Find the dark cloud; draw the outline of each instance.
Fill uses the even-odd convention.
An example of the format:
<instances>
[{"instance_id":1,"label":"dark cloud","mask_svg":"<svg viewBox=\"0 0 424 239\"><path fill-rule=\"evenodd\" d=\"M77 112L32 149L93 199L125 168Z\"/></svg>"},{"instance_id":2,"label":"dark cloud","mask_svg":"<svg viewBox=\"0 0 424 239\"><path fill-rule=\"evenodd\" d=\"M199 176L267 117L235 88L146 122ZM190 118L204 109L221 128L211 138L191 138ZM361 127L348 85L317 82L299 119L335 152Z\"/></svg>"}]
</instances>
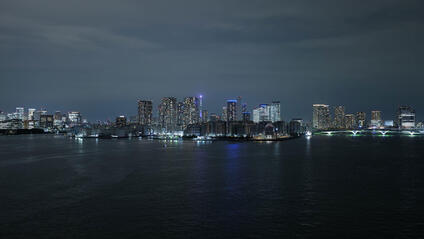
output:
<instances>
[{"instance_id":1,"label":"dark cloud","mask_svg":"<svg viewBox=\"0 0 424 239\"><path fill-rule=\"evenodd\" d=\"M422 14L424 4L417 0L356 1L135 1L83 0L71 1L43 0L37 1L5 0L0 3L0 76L1 82L0 109L11 111L16 106L47 106L49 110L80 110L91 119L112 117L117 114L135 115L137 98L151 98L158 104L160 97L172 95L180 98L201 93L205 94L205 104L210 111L218 113L225 99L241 95L250 106L277 99L282 101L283 118L298 117L311 118L311 103L344 104L349 111L380 109L387 118L391 117L397 104L409 104L415 107L422 120L424 108L421 92L424 86L422 67L423 63L424 18Z\"/></svg>"}]
</instances>

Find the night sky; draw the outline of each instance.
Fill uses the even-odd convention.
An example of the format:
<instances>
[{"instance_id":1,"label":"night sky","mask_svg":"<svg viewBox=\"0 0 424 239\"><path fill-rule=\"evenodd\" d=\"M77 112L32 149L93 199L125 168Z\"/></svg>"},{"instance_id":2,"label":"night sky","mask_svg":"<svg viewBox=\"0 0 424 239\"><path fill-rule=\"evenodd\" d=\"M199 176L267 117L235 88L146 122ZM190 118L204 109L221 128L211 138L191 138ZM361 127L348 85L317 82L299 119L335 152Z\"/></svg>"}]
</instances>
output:
<instances>
[{"instance_id":1,"label":"night sky","mask_svg":"<svg viewBox=\"0 0 424 239\"><path fill-rule=\"evenodd\" d=\"M24 1L17 0L0 0L0 77L1 81L0 110L13 111L16 106L46 108L50 111L60 110L64 111L79 110L89 120L113 118L118 114L135 115L137 110L137 99L152 99L156 108L162 96L182 97L203 94L205 107L211 112L220 112L225 100L242 96L251 109L260 103L269 103L273 100L281 100L283 119L288 120L294 117L312 118L312 103L324 103L332 105L345 105L347 113L361 111L382 110L384 119L391 119L398 104L408 104L416 109L418 121L424 119L424 104L422 92L424 88L424 2L420 0L393 0L275 1L219 0L203 1L170 1L52 0Z\"/></svg>"}]
</instances>

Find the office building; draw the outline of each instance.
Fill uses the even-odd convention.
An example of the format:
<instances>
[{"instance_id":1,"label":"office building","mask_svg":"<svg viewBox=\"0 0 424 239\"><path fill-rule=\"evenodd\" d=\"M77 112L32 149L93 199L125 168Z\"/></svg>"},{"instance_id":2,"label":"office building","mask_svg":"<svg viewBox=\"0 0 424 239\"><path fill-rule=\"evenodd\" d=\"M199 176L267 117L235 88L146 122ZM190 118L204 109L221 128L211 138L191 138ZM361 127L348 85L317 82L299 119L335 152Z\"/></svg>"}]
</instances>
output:
<instances>
[{"instance_id":1,"label":"office building","mask_svg":"<svg viewBox=\"0 0 424 239\"><path fill-rule=\"evenodd\" d=\"M62 117L62 113L60 111L56 111L53 116L53 125L56 127L62 126L63 124Z\"/></svg>"},{"instance_id":2,"label":"office building","mask_svg":"<svg viewBox=\"0 0 424 239\"><path fill-rule=\"evenodd\" d=\"M72 125L70 126L74 125L78 125L82 123L82 118L80 112L74 111L70 112L68 112L68 122Z\"/></svg>"},{"instance_id":3,"label":"office building","mask_svg":"<svg viewBox=\"0 0 424 239\"><path fill-rule=\"evenodd\" d=\"M116 128L117 127L125 127L127 124L127 120L125 116L121 115L122 116L117 117L115 121Z\"/></svg>"},{"instance_id":4,"label":"office building","mask_svg":"<svg viewBox=\"0 0 424 239\"><path fill-rule=\"evenodd\" d=\"M44 114L40 116L40 118L39 127L43 129L49 129L53 128L54 124L53 115L50 115Z\"/></svg>"},{"instance_id":5,"label":"office building","mask_svg":"<svg viewBox=\"0 0 424 239\"><path fill-rule=\"evenodd\" d=\"M401 106L398 108L397 115L397 126L401 129L408 129L415 128L415 111L412 107L408 106Z\"/></svg>"},{"instance_id":6,"label":"office building","mask_svg":"<svg viewBox=\"0 0 424 239\"><path fill-rule=\"evenodd\" d=\"M16 114L15 118L23 121L25 118L24 107L16 107Z\"/></svg>"},{"instance_id":7,"label":"office building","mask_svg":"<svg viewBox=\"0 0 424 239\"><path fill-rule=\"evenodd\" d=\"M271 106L267 104L262 104L252 110L253 116L253 122L256 123L263 122L267 122L271 121Z\"/></svg>"},{"instance_id":8,"label":"office building","mask_svg":"<svg viewBox=\"0 0 424 239\"><path fill-rule=\"evenodd\" d=\"M34 114L36 111L37 110L33 108L29 108L28 111L28 120L34 120Z\"/></svg>"},{"instance_id":9,"label":"office building","mask_svg":"<svg viewBox=\"0 0 424 239\"><path fill-rule=\"evenodd\" d=\"M280 101L274 101L271 103L270 110L270 119L272 123L276 122L281 121L280 105Z\"/></svg>"}]
</instances>

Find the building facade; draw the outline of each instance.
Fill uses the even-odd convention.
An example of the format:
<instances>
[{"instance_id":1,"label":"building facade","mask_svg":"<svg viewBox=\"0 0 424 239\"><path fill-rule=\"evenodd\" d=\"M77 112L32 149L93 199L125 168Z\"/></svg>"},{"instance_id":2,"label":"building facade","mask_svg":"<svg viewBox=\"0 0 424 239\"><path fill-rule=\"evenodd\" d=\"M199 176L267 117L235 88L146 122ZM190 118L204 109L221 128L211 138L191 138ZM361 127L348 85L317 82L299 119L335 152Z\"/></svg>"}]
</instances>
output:
<instances>
[{"instance_id":1,"label":"building facade","mask_svg":"<svg viewBox=\"0 0 424 239\"><path fill-rule=\"evenodd\" d=\"M313 104L313 128L316 129L321 130L330 128L330 122L331 124L330 115L329 105L321 104Z\"/></svg>"},{"instance_id":2,"label":"building facade","mask_svg":"<svg viewBox=\"0 0 424 239\"><path fill-rule=\"evenodd\" d=\"M227 122L236 121L237 121L237 100L227 100L227 115L226 113L227 118Z\"/></svg>"},{"instance_id":3,"label":"building facade","mask_svg":"<svg viewBox=\"0 0 424 239\"><path fill-rule=\"evenodd\" d=\"M334 116L333 127L337 129L344 129L345 127L345 107L343 106L336 106L334 109Z\"/></svg>"},{"instance_id":4,"label":"building facade","mask_svg":"<svg viewBox=\"0 0 424 239\"><path fill-rule=\"evenodd\" d=\"M165 97L161 99L161 102L158 108L159 115L159 124L161 128L161 131L166 133L175 131L176 129L177 113L177 99L174 97Z\"/></svg>"},{"instance_id":5,"label":"building facade","mask_svg":"<svg viewBox=\"0 0 424 239\"><path fill-rule=\"evenodd\" d=\"M382 127L382 120L381 111L371 111L371 120L370 124L371 128L378 128Z\"/></svg>"},{"instance_id":6,"label":"building facade","mask_svg":"<svg viewBox=\"0 0 424 239\"><path fill-rule=\"evenodd\" d=\"M150 125L152 124L153 110L153 104L151 100L138 100L138 121L139 125Z\"/></svg>"},{"instance_id":7,"label":"building facade","mask_svg":"<svg viewBox=\"0 0 424 239\"><path fill-rule=\"evenodd\" d=\"M195 97L186 97L183 102L183 120L184 118L183 129L185 129L188 125L192 124L196 124L200 122L200 102L199 98Z\"/></svg>"},{"instance_id":8,"label":"building facade","mask_svg":"<svg viewBox=\"0 0 424 239\"><path fill-rule=\"evenodd\" d=\"M397 126L401 129L408 129L415 128L415 111L412 107L408 106L400 106L397 111Z\"/></svg>"},{"instance_id":9,"label":"building facade","mask_svg":"<svg viewBox=\"0 0 424 239\"><path fill-rule=\"evenodd\" d=\"M357 112L356 115L356 127L354 127L360 129L365 128L367 127L366 120L366 113L364 112Z\"/></svg>"},{"instance_id":10,"label":"building facade","mask_svg":"<svg viewBox=\"0 0 424 239\"><path fill-rule=\"evenodd\" d=\"M272 123L276 122L281 121L281 111L280 113L281 108L280 105L280 101L274 101L271 103L270 110L270 119Z\"/></svg>"}]
</instances>

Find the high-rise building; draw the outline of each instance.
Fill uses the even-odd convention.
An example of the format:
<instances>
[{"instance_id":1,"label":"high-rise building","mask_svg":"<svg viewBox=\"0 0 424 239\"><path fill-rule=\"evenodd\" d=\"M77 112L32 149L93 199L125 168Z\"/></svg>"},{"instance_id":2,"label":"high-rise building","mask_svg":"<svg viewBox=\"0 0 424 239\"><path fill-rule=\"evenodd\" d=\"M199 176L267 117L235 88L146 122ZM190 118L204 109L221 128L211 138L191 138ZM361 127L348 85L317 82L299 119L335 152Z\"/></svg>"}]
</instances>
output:
<instances>
[{"instance_id":1,"label":"high-rise building","mask_svg":"<svg viewBox=\"0 0 424 239\"><path fill-rule=\"evenodd\" d=\"M242 116L244 111L243 110L242 98L243 97L239 96L237 98L237 103L236 112L237 112L235 120L238 121L242 120Z\"/></svg>"},{"instance_id":2,"label":"high-rise building","mask_svg":"<svg viewBox=\"0 0 424 239\"><path fill-rule=\"evenodd\" d=\"M227 122L236 121L237 121L237 100L227 100Z\"/></svg>"},{"instance_id":3,"label":"high-rise building","mask_svg":"<svg viewBox=\"0 0 424 239\"><path fill-rule=\"evenodd\" d=\"M125 116L121 115L122 116L117 117L115 123L116 127L125 127L127 123L127 118Z\"/></svg>"},{"instance_id":4,"label":"high-rise building","mask_svg":"<svg viewBox=\"0 0 424 239\"><path fill-rule=\"evenodd\" d=\"M330 118L330 114L329 105L321 104L313 104L313 128L321 130L324 129L328 129L330 126L330 122L331 122Z\"/></svg>"},{"instance_id":5,"label":"high-rise building","mask_svg":"<svg viewBox=\"0 0 424 239\"><path fill-rule=\"evenodd\" d=\"M16 119L23 120L24 120L25 113L24 112L24 107L16 107Z\"/></svg>"},{"instance_id":6,"label":"high-rise building","mask_svg":"<svg viewBox=\"0 0 424 239\"><path fill-rule=\"evenodd\" d=\"M68 112L68 120L70 124L75 125L81 124L82 120L82 118L80 112L72 111L74 112Z\"/></svg>"},{"instance_id":7,"label":"high-rise building","mask_svg":"<svg viewBox=\"0 0 424 239\"><path fill-rule=\"evenodd\" d=\"M401 106L398 108L397 115L397 126L402 129L406 129L415 128L415 111L412 107L408 106Z\"/></svg>"},{"instance_id":8,"label":"high-rise building","mask_svg":"<svg viewBox=\"0 0 424 239\"><path fill-rule=\"evenodd\" d=\"M34 112L36 112L36 109L32 108L29 108L28 111L28 120L34 120Z\"/></svg>"},{"instance_id":9,"label":"high-rise building","mask_svg":"<svg viewBox=\"0 0 424 239\"><path fill-rule=\"evenodd\" d=\"M158 108L159 112L159 123L162 129L166 132L172 132L176 130L177 112L177 99L174 97L165 97L161 99L161 102Z\"/></svg>"},{"instance_id":10,"label":"high-rise building","mask_svg":"<svg viewBox=\"0 0 424 239\"><path fill-rule=\"evenodd\" d=\"M53 119L53 115L42 114L44 115L40 115L40 120L39 125L40 127L45 129L52 128L53 128L53 124L54 120Z\"/></svg>"},{"instance_id":11,"label":"high-rise building","mask_svg":"<svg viewBox=\"0 0 424 239\"><path fill-rule=\"evenodd\" d=\"M356 127L354 128L360 128L358 129L366 128L366 113L364 112L357 112L356 115Z\"/></svg>"},{"instance_id":12,"label":"high-rise building","mask_svg":"<svg viewBox=\"0 0 424 239\"><path fill-rule=\"evenodd\" d=\"M0 111L0 123L1 121L5 121L9 118L7 118L7 114L4 112Z\"/></svg>"},{"instance_id":13,"label":"high-rise building","mask_svg":"<svg viewBox=\"0 0 424 239\"><path fill-rule=\"evenodd\" d=\"M246 112L248 111L244 112L243 111L242 121L245 123L250 121L250 112Z\"/></svg>"},{"instance_id":14,"label":"high-rise building","mask_svg":"<svg viewBox=\"0 0 424 239\"><path fill-rule=\"evenodd\" d=\"M272 122L274 123L275 122L281 121L280 104L280 101L273 101L270 107L271 121Z\"/></svg>"},{"instance_id":15,"label":"high-rise building","mask_svg":"<svg viewBox=\"0 0 424 239\"><path fill-rule=\"evenodd\" d=\"M253 121L254 123L265 122L271 121L271 106L267 104L262 104L260 105L254 109L253 110Z\"/></svg>"},{"instance_id":16,"label":"high-rise building","mask_svg":"<svg viewBox=\"0 0 424 239\"><path fill-rule=\"evenodd\" d=\"M138 100L138 121L140 125L152 125L153 105L151 100Z\"/></svg>"},{"instance_id":17,"label":"high-rise building","mask_svg":"<svg viewBox=\"0 0 424 239\"><path fill-rule=\"evenodd\" d=\"M204 119L203 112L203 95L200 95L199 98L199 122L206 122L207 120L207 116L205 121Z\"/></svg>"},{"instance_id":18,"label":"high-rise building","mask_svg":"<svg viewBox=\"0 0 424 239\"><path fill-rule=\"evenodd\" d=\"M256 107L258 108L255 108L252 110L253 120L254 123L259 123L260 121L260 109L261 111L260 107Z\"/></svg>"},{"instance_id":19,"label":"high-rise building","mask_svg":"<svg viewBox=\"0 0 424 239\"><path fill-rule=\"evenodd\" d=\"M356 128L356 123L355 116L352 114L345 114L344 120L345 120L344 124L344 128L348 129L352 129Z\"/></svg>"},{"instance_id":20,"label":"high-rise building","mask_svg":"<svg viewBox=\"0 0 424 239\"><path fill-rule=\"evenodd\" d=\"M61 126L62 125L63 125L62 117L62 113L60 111L56 111L53 116L53 125L57 127Z\"/></svg>"},{"instance_id":21,"label":"high-rise building","mask_svg":"<svg viewBox=\"0 0 424 239\"><path fill-rule=\"evenodd\" d=\"M62 118L62 113L60 111L56 111L54 114L54 120L61 120Z\"/></svg>"},{"instance_id":22,"label":"high-rise building","mask_svg":"<svg viewBox=\"0 0 424 239\"><path fill-rule=\"evenodd\" d=\"M184 127L182 128L186 129L188 125L192 124L196 124L200 122L200 102L199 98L195 97L186 97L183 102L184 120Z\"/></svg>"},{"instance_id":23,"label":"high-rise building","mask_svg":"<svg viewBox=\"0 0 424 239\"><path fill-rule=\"evenodd\" d=\"M183 130L184 122L184 103L182 102L178 102L177 105L177 126L178 130Z\"/></svg>"},{"instance_id":24,"label":"high-rise building","mask_svg":"<svg viewBox=\"0 0 424 239\"><path fill-rule=\"evenodd\" d=\"M227 120L227 108L228 107L224 106L222 108L221 120L226 122Z\"/></svg>"},{"instance_id":25,"label":"high-rise building","mask_svg":"<svg viewBox=\"0 0 424 239\"><path fill-rule=\"evenodd\" d=\"M371 122L370 126L373 128L380 128L382 126L382 122L381 111L372 111L371 114Z\"/></svg>"},{"instance_id":26,"label":"high-rise building","mask_svg":"<svg viewBox=\"0 0 424 239\"><path fill-rule=\"evenodd\" d=\"M202 109L202 123L204 123L208 122L209 118L208 117L208 111L204 109L203 111Z\"/></svg>"},{"instance_id":27,"label":"high-rise building","mask_svg":"<svg viewBox=\"0 0 424 239\"><path fill-rule=\"evenodd\" d=\"M343 106L336 106L334 109L334 128L341 129L345 128L345 107Z\"/></svg>"}]
</instances>

